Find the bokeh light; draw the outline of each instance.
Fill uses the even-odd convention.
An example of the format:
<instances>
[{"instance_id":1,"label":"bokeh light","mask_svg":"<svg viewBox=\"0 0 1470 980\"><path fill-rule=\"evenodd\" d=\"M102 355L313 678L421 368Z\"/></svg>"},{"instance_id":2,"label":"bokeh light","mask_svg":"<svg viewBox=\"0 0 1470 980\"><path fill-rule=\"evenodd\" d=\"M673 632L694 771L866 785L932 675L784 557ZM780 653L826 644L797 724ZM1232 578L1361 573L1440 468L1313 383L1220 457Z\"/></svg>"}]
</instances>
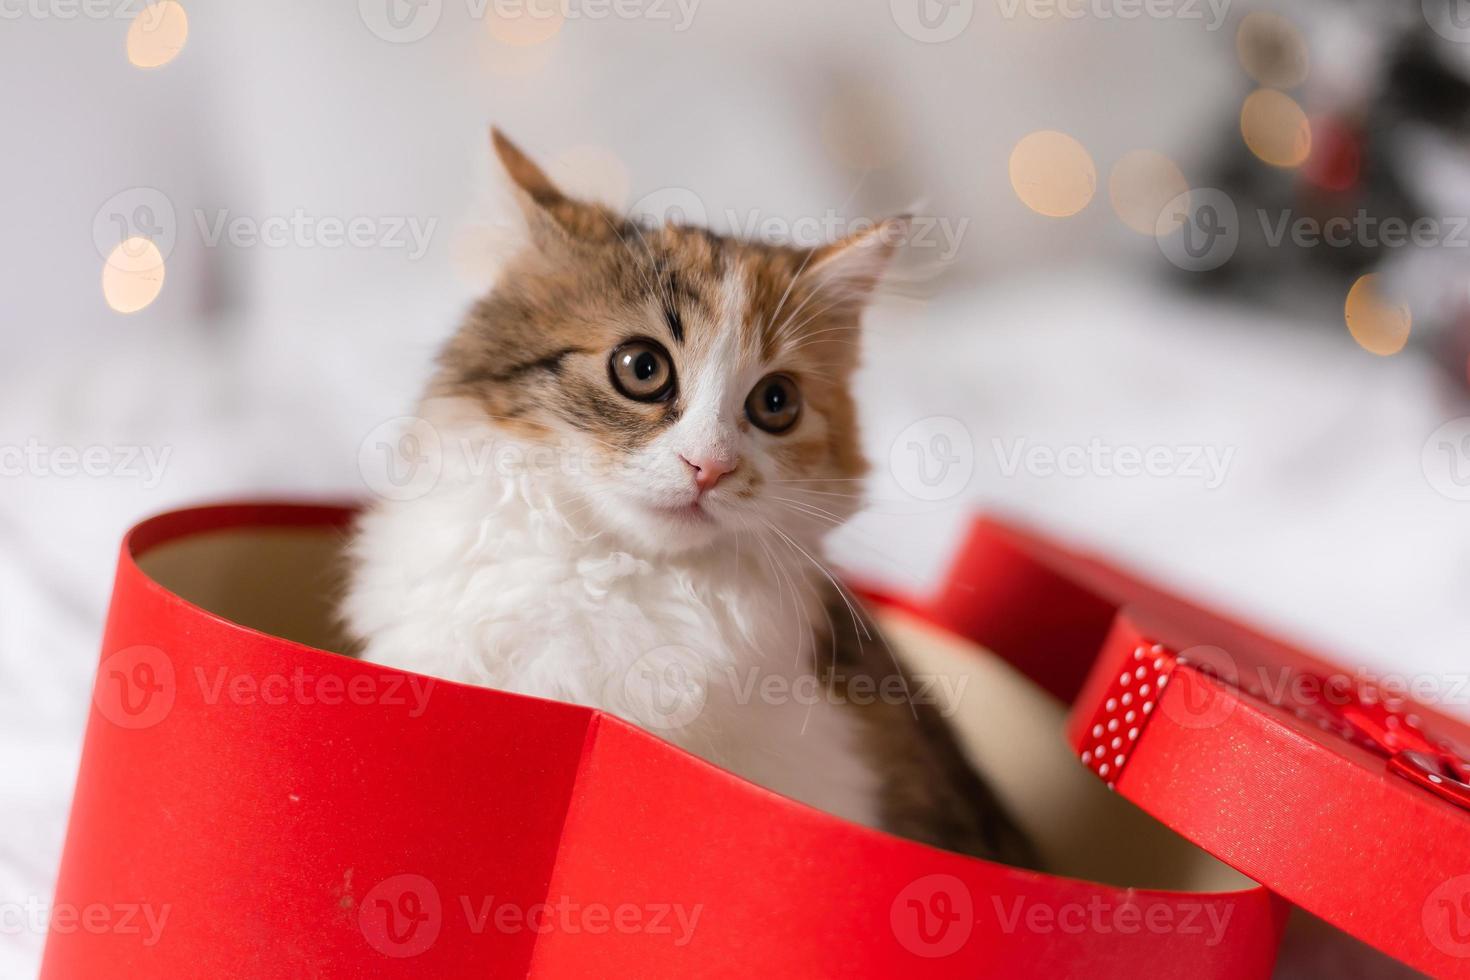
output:
<instances>
[{"instance_id":1,"label":"bokeh light","mask_svg":"<svg viewBox=\"0 0 1470 980\"><path fill-rule=\"evenodd\" d=\"M1087 206L1096 191L1097 175L1093 160L1085 147L1073 137L1057 131L1044 130L1028 134L1015 145L1009 158L1009 175L1013 189L1022 202L1033 211L1051 217L1067 217L1075 214Z\"/></svg>"},{"instance_id":2,"label":"bokeh light","mask_svg":"<svg viewBox=\"0 0 1470 980\"><path fill-rule=\"evenodd\" d=\"M561 0L523 0L515 4L489 4L485 13L487 28L492 37L503 44L515 47L532 47L543 44L556 36L562 29L566 20Z\"/></svg>"},{"instance_id":3,"label":"bokeh light","mask_svg":"<svg viewBox=\"0 0 1470 980\"><path fill-rule=\"evenodd\" d=\"M130 24L126 40L127 55L130 63L139 68L156 68L167 64L176 58L185 45L188 35L188 17L182 5L175 0L156 0L145 5Z\"/></svg>"},{"instance_id":4,"label":"bokeh light","mask_svg":"<svg viewBox=\"0 0 1470 980\"><path fill-rule=\"evenodd\" d=\"M1383 295L1381 282L1377 274L1369 273L1360 277L1349 290L1344 310L1346 324L1354 340L1367 351L1380 356L1392 355L1402 350L1410 337L1412 313L1406 304L1396 303Z\"/></svg>"},{"instance_id":5,"label":"bokeh light","mask_svg":"<svg viewBox=\"0 0 1470 980\"><path fill-rule=\"evenodd\" d=\"M1136 232L1152 237L1160 232L1171 232L1178 227L1182 217L1172 218L1172 224L1160 227L1161 212L1168 203L1189 190L1188 182L1176 164L1162 153L1148 149L1134 149L1120 158L1111 170L1108 185L1110 201L1115 212L1123 223Z\"/></svg>"},{"instance_id":6,"label":"bokeh light","mask_svg":"<svg viewBox=\"0 0 1470 980\"><path fill-rule=\"evenodd\" d=\"M144 309L156 299L163 286L165 275L164 259L157 246L149 239L136 236L125 240L115 247L105 261L102 276L102 287L104 298L110 308L120 313L133 313Z\"/></svg>"},{"instance_id":7,"label":"bokeh light","mask_svg":"<svg viewBox=\"0 0 1470 980\"><path fill-rule=\"evenodd\" d=\"M1311 151L1311 128L1309 120L1299 105L1289 96L1277 90L1262 88L1251 93L1242 106L1240 121L1242 135L1249 149L1262 161L1273 166L1289 168L1298 166L1307 159Z\"/></svg>"},{"instance_id":8,"label":"bokeh light","mask_svg":"<svg viewBox=\"0 0 1470 980\"><path fill-rule=\"evenodd\" d=\"M1263 86L1284 89L1295 87L1306 79L1310 62L1307 45L1301 33L1291 21L1275 13L1257 11L1248 14L1242 19L1236 38L1237 55L1243 68L1250 77Z\"/></svg>"}]
</instances>

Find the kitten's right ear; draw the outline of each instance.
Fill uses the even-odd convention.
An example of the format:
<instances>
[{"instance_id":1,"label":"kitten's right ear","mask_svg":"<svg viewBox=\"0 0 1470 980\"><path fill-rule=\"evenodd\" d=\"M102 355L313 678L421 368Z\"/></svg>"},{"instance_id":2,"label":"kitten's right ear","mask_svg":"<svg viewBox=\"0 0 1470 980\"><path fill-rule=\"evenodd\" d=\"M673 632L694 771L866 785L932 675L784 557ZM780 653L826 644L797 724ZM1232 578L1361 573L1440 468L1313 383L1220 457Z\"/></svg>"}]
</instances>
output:
<instances>
[{"instance_id":1,"label":"kitten's right ear","mask_svg":"<svg viewBox=\"0 0 1470 980\"><path fill-rule=\"evenodd\" d=\"M542 169L496 127L491 127L490 135L493 148L511 182L514 195L527 224L533 243L543 248L564 243L578 232L583 220L582 212L589 206L565 195L551 180Z\"/></svg>"}]
</instances>

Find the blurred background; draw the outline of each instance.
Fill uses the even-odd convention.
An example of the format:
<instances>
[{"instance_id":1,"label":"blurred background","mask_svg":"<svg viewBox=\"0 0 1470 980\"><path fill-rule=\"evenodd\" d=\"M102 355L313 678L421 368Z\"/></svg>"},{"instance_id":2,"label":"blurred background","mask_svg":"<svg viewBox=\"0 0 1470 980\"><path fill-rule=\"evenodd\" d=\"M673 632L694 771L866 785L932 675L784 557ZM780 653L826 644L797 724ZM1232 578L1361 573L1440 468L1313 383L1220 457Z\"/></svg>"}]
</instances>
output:
<instances>
[{"instance_id":1,"label":"blurred background","mask_svg":"<svg viewBox=\"0 0 1470 980\"><path fill-rule=\"evenodd\" d=\"M874 469L870 509L831 544L844 567L912 589L934 580L974 508L1001 509L1380 675L1433 678L1449 711L1470 715L1470 118L1470 11L1462 1L1018 0L341 0L324 3L107 0L0 0L0 128L9 136L0 171L11 221L0 239L0 901L0 976L33 974L43 937L24 911L50 898L118 540L139 517L182 504L244 496L365 496L359 453L410 409L434 350L493 277L505 218L485 141L497 123L571 189L632 211L804 242L904 208L920 216L913 241L871 318L859 396Z\"/></svg>"}]
</instances>

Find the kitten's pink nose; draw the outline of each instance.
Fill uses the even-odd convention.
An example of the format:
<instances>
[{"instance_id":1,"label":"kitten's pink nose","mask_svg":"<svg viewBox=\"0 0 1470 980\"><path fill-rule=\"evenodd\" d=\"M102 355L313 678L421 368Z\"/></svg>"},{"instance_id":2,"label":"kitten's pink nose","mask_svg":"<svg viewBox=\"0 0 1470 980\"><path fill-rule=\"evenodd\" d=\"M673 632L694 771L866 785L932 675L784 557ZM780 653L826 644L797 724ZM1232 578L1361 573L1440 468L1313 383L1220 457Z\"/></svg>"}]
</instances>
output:
<instances>
[{"instance_id":1,"label":"kitten's pink nose","mask_svg":"<svg viewBox=\"0 0 1470 980\"><path fill-rule=\"evenodd\" d=\"M733 471L739 463L735 461L728 461L712 457L697 455L692 458L681 454L680 458L694 471L695 482L700 492L705 492L713 488L723 476Z\"/></svg>"}]
</instances>

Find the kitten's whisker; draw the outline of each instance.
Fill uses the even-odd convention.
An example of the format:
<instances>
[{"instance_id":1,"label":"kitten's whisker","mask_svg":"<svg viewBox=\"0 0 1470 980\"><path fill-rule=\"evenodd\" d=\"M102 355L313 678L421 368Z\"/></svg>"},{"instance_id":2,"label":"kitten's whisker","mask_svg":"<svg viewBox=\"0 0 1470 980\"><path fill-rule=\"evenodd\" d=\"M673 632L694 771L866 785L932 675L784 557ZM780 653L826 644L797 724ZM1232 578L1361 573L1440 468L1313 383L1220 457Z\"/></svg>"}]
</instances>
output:
<instances>
[{"instance_id":1,"label":"kitten's whisker","mask_svg":"<svg viewBox=\"0 0 1470 980\"><path fill-rule=\"evenodd\" d=\"M856 625L860 632L860 643L863 638L874 639L873 634L860 619L848 591L830 571L827 567L769 521L765 521L768 527L798 550L826 577L846 603ZM880 631L876 637L884 647L903 686L905 697L910 703L911 713L917 716L908 687L907 677L886 639Z\"/></svg>"},{"instance_id":2,"label":"kitten's whisker","mask_svg":"<svg viewBox=\"0 0 1470 980\"><path fill-rule=\"evenodd\" d=\"M832 522L834 526L842 524L845 519L829 511L808 503L783 497L771 497L770 499L785 504L787 508L822 517Z\"/></svg>"}]
</instances>

